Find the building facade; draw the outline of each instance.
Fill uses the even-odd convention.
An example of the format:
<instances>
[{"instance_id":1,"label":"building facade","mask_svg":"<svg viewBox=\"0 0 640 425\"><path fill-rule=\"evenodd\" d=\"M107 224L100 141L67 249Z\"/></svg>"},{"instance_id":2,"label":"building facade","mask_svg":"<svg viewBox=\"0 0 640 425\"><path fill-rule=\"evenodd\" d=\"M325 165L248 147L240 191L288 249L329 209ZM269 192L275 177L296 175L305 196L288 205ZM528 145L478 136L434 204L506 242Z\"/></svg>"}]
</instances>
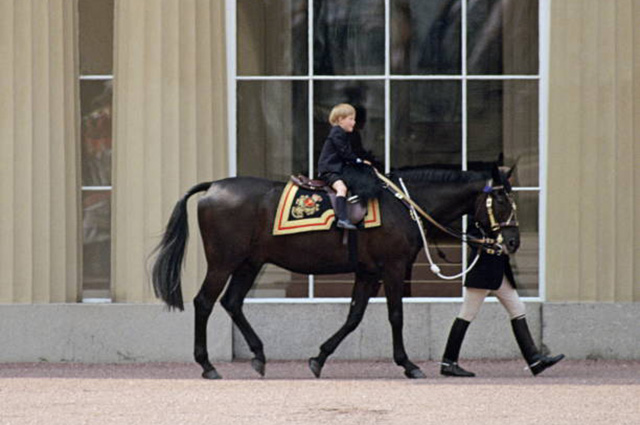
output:
<instances>
[{"instance_id":1,"label":"building facade","mask_svg":"<svg viewBox=\"0 0 640 425\"><path fill-rule=\"evenodd\" d=\"M0 271L0 304L82 303L93 299L132 304L156 302L148 278L148 259L178 198L195 183L237 175L253 175L282 180L297 172L311 174L327 129L326 116L332 105L346 100L358 106L361 138L385 170L426 164L467 170L499 158L508 166L518 161L516 191L521 217L524 246L514 260L527 299L539 303L637 303L640 299L640 172L640 0L445 0L430 2L403 0L314 1L302 0L180 0L160 2L152 0L0 0ZM302 276L268 266L251 295L253 302L343 302L350 293L350 276ZM437 283L420 260L408 285L416 303L460 300L461 283ZM194 296L207 268L198 236L190 239L183 282L185 300ZM440 241L456 272L464 265L465 249L449 240ZM189 204L191 235L198 235L194 201Z\"/></svg>"},{"instance_id":2,"label":"building facade","mask_svg":"<svg viewBox=\"0 0 640 425\"><path fill-rule=\"evenodd\" d=\"M359 107L364 145L375 154L384 170L426 164L465 168L503 156L506 166L518 160L517 192L524 238L521 270L528 296L550 301L638 301L637 196L638 187L636 129L638 91L636 54L638 3L633 1L421 2L372 0L368 2L291 1L193 1L173 2L3 2L3 197L3 281L0 287L3 302L79 302L93 277L102 275L102 297L125 302L152 302L145 271L147 258L177 197L194 183L234 175L254 175L283 180L296 171L311 174L327 127L325 117L332 104L347 100ZM323 297L323 286L339 285L326 296L344 296L349 293L347 276L317 281L315 293L309 294L308 278L272 269L261 276L262 297ZM192 239L184 291L192 296L205 269L196 237ZM460 296L459 283L444 291L424 276L414 282L416 297ZM284 281L300 289L278 290Z\"/></svg>"}]
</instances>

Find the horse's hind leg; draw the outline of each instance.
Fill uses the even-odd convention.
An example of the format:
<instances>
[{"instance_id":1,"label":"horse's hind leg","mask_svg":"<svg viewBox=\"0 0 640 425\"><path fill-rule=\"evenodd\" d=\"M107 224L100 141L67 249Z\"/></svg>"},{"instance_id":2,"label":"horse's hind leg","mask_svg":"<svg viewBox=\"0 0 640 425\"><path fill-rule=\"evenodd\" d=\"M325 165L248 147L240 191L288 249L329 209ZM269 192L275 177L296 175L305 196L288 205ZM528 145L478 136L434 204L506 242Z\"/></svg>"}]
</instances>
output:
<instances>
[{"instance_id":1,"label":"horse's hind leg","mask_svg":"<svg viewBox=\"0 0 640 425\"><path fill-rule=\"evenodd\" d=\"M230 283L225 293L222 298L221 303L232 319L234 323L241 332L254 356L251 363L253 368L262 376L264 376L266 359L264 354L262 342L251 326L243 312L243 302L248 292L251 288L257 275L261 269L261 265L254 265L247 262L234 272Z\"/></svg>"},{"instance_id":2,"label":"horse's hind leg","mask_svg":"<svg viewBox=\"0 0 640 425\"><path fill-rule=\"evenodd\" d=\"M196 361L203 369L202 377L208 379L220 379L221 377L209 360L207 345L207 323L213 309L215 303L223 289L230 273L226 271L216 270L209 266L206 277L200 290L194 300L195 316L195 330L194 357Z\"/></svg>"},{"instance_id":3,"label":"horse's hind leg","mask_svg":"<svg viewBox=\"0 0 640 425\"><path fill-rule=\"evenodd\" d=\"M358 327L362 320L369 301L370 297L375 295L380 287L380 283L377 275L366 274L357 274L355 284L352 293L352 301L347 319L343 326L320 347L320 352L318 356L309 359L309 367L316 377L319 378L323 367L327 359L337 348L342 341L352 332Z\"/></svg>"}]
</instances>

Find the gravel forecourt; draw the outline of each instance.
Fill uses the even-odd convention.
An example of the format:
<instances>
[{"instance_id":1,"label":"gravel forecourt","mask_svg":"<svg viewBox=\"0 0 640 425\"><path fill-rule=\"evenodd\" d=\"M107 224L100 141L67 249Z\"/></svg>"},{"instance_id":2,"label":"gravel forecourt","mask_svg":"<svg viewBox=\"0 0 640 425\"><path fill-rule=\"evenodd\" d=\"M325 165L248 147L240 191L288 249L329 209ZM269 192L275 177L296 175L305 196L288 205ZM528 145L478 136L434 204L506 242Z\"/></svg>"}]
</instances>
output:
<instances>
[{"instance_id":1,"label":"gravel forecourt","mask_svg":"<svg viewBox=\"0 0 640 425\"><path fill-rule=\"evenodd\" d=\"M429 377L420 381L403 378L401 369L388 361L329 361L324 367L322 379L314 379L304 361L275 361L268 363L265 378L257 377L246 360L215 365L225 379L214 381L201 380L197 364L172 363L117 364L23 363L0 364L0 424L247 424L368 424L640 424L640 361L606 360L565 360L534 379L525 368L523 360L464 360L461 365L479 375L470 379L440 377L437 362L425 362L418 364Z\"/></svg>"}]
</instances>

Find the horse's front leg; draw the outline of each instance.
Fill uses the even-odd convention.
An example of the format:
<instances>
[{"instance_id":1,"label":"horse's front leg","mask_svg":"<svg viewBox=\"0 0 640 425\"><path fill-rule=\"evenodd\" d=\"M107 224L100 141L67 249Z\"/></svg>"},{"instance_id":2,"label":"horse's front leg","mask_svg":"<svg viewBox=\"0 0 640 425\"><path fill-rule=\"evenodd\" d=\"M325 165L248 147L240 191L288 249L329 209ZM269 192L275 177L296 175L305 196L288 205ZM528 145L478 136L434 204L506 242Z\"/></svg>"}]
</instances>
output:
<instances>
[{"instance_id":1,"label":"horse's front leg","mask_svg":"<svg viewBox=\"0 0 640 425\"><path fill-rule=\"evenodd\" d=\"M320 352L318 356L309 359L309 366L315 376L319 379L323 366L327 359L337 348L342 341L352 332L358 327L362 320L370 298L378 292L380 285L378 275L367 274L363 273L357 273L354 287L352 293L352 301L347 319L343 326L320 347Z\"/></svg>"},{"instance_id":2,"label":"horse's front leg","mask_svg":"<svg viewBox=\"0 0 640 425\"><path fill-rule=\"evenodd\" d=\"M398 266L386 265L384 273L384 277L385 293L387 301L389 321L392 329L393 349L393 355L395 363L404 368L405 376L414 379L426 377L419 367L410 361L405 351L403 339L403 305L402 301L403 289L403 280L406 270L405 266Z\"/></svg>"}]
</instances>

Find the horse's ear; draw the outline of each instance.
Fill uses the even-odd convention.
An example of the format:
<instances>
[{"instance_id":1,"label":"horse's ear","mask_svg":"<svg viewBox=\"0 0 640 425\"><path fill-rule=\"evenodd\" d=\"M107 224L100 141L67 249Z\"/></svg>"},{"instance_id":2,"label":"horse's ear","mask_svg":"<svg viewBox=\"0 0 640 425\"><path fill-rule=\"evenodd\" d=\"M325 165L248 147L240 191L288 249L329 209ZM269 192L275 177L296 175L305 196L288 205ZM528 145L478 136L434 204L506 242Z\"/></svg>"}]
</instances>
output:
<instances>
[{"instance_id":1,"label":"horse's ear","mask_svg":"<svg viewBox=\"0 0 640 425\"><path fill-rule=\"evenodd\" d=\"M514 164L506 173L506 179L509 180L511 179L511 177L517 166L517 164Z\"/></svg>"},{"instance_id":2,"label":"horse's ear","mask_svg":"<svg viewBox=\"0 0 640 425\"><path fill-rule=\"evenodd\" d=\"M494 185L499 184L501 184L503 180L502 177L498 164L494 164L492 168L492 179L494 183Z\"/></svg>"},{"instance_id":3,"label":"horse's ear","mask_svg":"<svg viewBox=\"0 0 640 425\"><path fill-rule=\"evenodd\" d=\"M513 174L514 176L514 172L516 169L520 159L520 156L518 156L515 161L514 165L505 173L506 175L506 179L511 185L513 182L511 178Z\"/></svg>"}]
</instances>

